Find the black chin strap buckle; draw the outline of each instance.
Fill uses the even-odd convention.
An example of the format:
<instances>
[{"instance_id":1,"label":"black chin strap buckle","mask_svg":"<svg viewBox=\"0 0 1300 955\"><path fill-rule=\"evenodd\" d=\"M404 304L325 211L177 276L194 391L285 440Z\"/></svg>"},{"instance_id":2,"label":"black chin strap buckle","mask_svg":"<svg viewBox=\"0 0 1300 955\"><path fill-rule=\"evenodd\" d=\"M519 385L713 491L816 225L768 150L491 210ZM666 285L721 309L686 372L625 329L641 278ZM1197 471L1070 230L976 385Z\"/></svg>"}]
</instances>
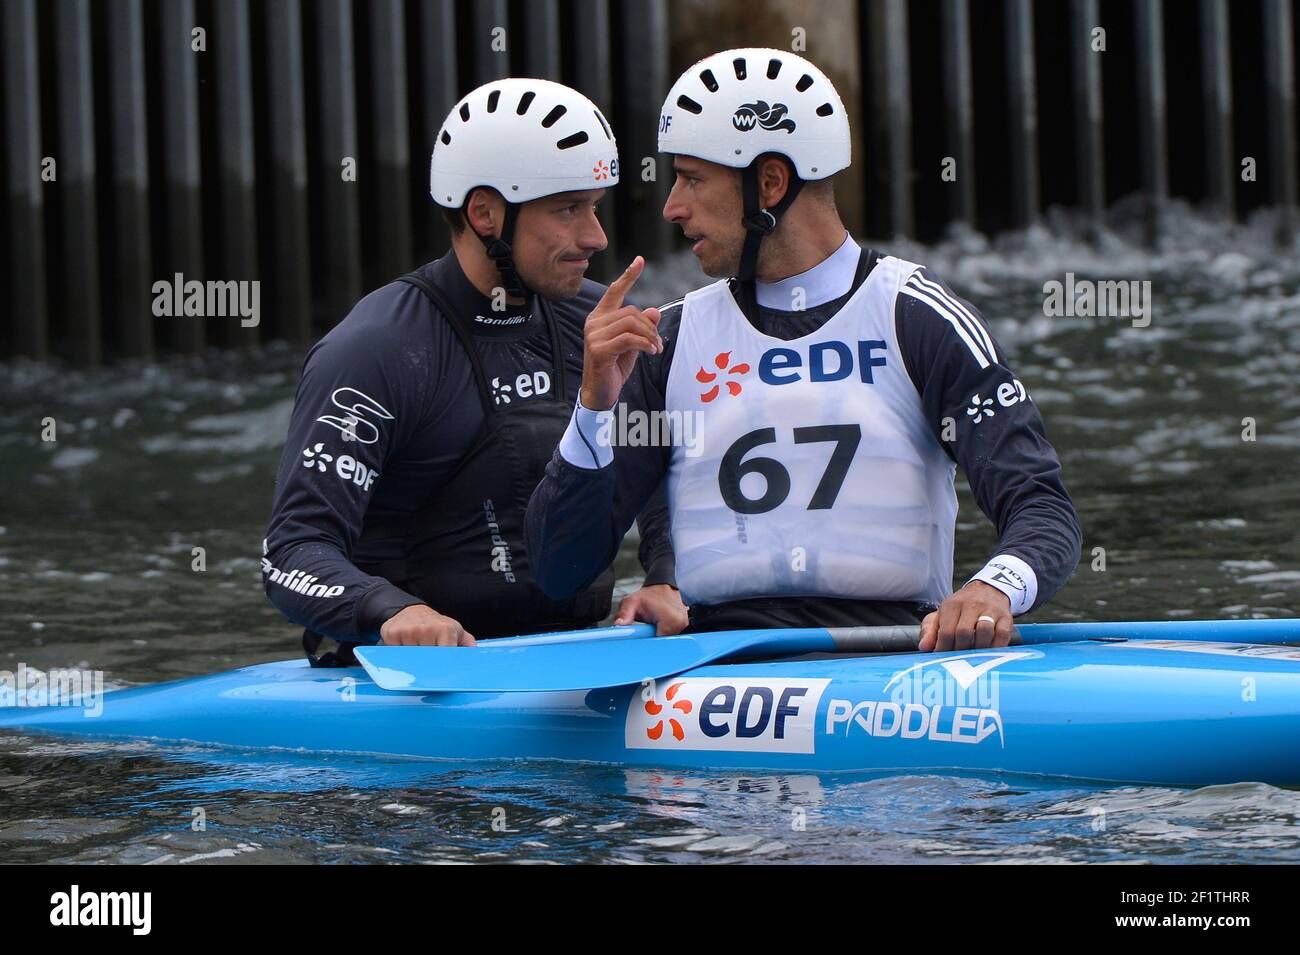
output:
<instances>
[{"instance_id":1,"label":"black chin strap buckle","mask_svg":"<svg viewBox=\"0 0 1300 955\"><path fill-rule=\"evenodd\" d=\"M746 231L737 275L743 288L754 282L762 240L774 232L780 218L794 201L804 183L792 169L785 195L769 209L760 208L760 192L757 173L757 159L741 171L741 183L743 208L742 223Z\"/></svg>"},{"instance_id":2,"label":"black chin strap buckle","mask_svg":"<svg viewBox=\"0 0 1300 955\"><path fill-rule=\"evenodd\" d=\"M484 248L485 253L495 266L500 274L503 288L509 296L517 298L528 298L529 291L514 263L511 243L518 214L519 205L507 202L501 236L483 235L474 230ZM468 221L468 196L462 209Z\"/></svg>"},{"instance_id":3,"label":"black chin strap buckle","mask_svg":"<svg viewBox=\"0 0 1300 955\"><path fill-rule=\"evenodd\" d=\"M506 242L497 237L484 237L485 254L496 263L503 261L509 261L512 255L512 249Z\"/></svg>"},{"instance_id":4,"label":"black chin strap buckle","mask_svg":"<svg viewBox=\"0 0 1300 955\"><path fill-rule=\"evenodd\" d=\"M744 217L742 221L747 231L762 237L769 236L777 227L777 218L772 212L766 209L761 209Z\"/></svg>"},{"instance_id":5,"label":"black chin strap buckle","mask_svg":"<svg viewBox=\"0 0 1300 955\"><path fill-rule=\"evenodd\" d=\"M497 237L480 237L483 242L486 254L493 262L501 276L503 287L509 296L522 298L527 296L527 290L513 260L513 251L507 242Z\"/></svg>"}]
</instances>

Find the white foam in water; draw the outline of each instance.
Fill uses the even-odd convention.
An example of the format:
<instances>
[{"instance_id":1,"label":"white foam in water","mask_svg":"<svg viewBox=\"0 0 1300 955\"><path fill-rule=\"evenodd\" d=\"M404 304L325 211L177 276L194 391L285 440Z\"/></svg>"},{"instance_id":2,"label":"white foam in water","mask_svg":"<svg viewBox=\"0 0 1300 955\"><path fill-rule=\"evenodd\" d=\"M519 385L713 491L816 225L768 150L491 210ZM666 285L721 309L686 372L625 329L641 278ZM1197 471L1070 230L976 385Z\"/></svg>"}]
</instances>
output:
<instances>
[{"instance_id":1,"label":"white foam in water","mask_svg":"<svg viewBox=\"0 0 1300 955\"><path fill-rule=\"evenodd\" d=\"M1249 575L1239 579L1241 583L1252 583L1257 584L1291 582L1300 582L1300 571L1277 571L1273 572Z\"/></svg>"},{"instance_id":2,"label":"white foam in water","mask_svg":"<svg viewBox=\"0 0 1300 955\"><path fill-rule=\"evenodd\" d=\"M71 470L81 468L96 461L100 456L100 452L92 448L79 448L74 447L59 449L50 459L50 466L62 470Z\"/></svg>"},{"instance_id":3,"label":"white foam in water","mask_svg":"<svg viewBox=\"0 0 1300 955\"><path fill-rule=\"evenodd\" d=\"M1220 562L1220 566L1226 570L1260 571L1264 571L1276 569L1276 565L1273 561L1267 560L1226 560Z\"/></svg>"}]
</instances>

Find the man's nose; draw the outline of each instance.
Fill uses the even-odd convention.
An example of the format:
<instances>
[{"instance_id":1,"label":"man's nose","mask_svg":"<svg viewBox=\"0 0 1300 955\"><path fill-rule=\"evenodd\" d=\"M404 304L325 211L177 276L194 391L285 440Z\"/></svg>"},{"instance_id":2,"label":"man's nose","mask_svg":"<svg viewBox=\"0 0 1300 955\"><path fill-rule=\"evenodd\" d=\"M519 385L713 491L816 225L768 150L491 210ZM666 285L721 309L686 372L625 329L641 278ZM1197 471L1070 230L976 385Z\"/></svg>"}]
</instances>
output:
<instances>
[{"instance_id":1,"label":"man's nose","mask_svg":"<svg viewBox=\"0 0 1300 955\"><path fill-rule=\"evenodd\" d=\"M579 237L579 242L584 251L595 253L604 250L608 244L608 240L599 219L593 210L586 226Z\"/></svg>"},{"instance_id":2,"label":"man's nose","mask_svg":"<svg viewBox=\"0 0 1300 955\"><path fill-rule=\"evenodd\" d=\"M686 208L679 198L677 184L674 184L666 201L662 214L667 221L675 223L682 221L687 217Z\"/></svg>"}]
</instances>

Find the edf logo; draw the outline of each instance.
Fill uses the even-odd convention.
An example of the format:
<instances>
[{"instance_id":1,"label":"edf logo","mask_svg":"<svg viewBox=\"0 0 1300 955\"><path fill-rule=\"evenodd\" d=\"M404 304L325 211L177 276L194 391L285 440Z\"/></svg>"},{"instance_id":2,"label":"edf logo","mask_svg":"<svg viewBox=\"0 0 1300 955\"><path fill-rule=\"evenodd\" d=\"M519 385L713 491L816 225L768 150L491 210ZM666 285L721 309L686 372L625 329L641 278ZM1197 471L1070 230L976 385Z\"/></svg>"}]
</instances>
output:
<instances>
[{"instance_id":1,"label":"edf logo","mask_svg":"<svg viewBox=\"0 0 1300 955\"><path fill-rule=\"evenodd\" d=\"M663 134L668 132L671 126L672 118L671 114L661 114L658 129L659 134Z\"/></svg>"},{"instance_id":2,"label":"edf logo","mask_svg":"<svg viewBox=\"0 0 1300 955\"><path fill-rule=\"evenodd\" d=\"M761 680L733 679L720 683L713 679L685 677L673 679L662 696L651 680L642 689L639 700L634 695L628 704L624 740L628 749L661 749L813 754L815 750L816 722L820 700L831 680L770 678Z\"/></svg>"},{"instance_id":3,"label":"edf logo","mask_svg":"<svg viewBox=\"0 0 1300 955\"><path fill-rule=\"evenodd\" d=\"M806 359L798 350L786 347L771 348L762 354L759 363L759 379L769 385L791 384L802 380L805 365L810 382L826 382L846 379L854 373L855 354L848 344L840 341L825 341L808 346ZM872 368L887 366L887 356L872 353L886 350L886 342L882 340L862 340L857 343L856 363L861 382L874 383Z\"/></svg>"},{"instance_id":4,"label":"edf logo","mask_svg":"<svg viewBox=\"0 0 1300 955\"><path fill-rule=\"evenodd\" d=\"M787 686L779 690L779 699L771 686L751 685L740 689L725 683L708 693L699 709L699 728L705 736L714 739L734 734L737 739L755 739L769 732L774 741L785 740L787 719L799 716L801 709L799 698L806 696L810 689L805 686Z\"/></svg>"}]
</instances>

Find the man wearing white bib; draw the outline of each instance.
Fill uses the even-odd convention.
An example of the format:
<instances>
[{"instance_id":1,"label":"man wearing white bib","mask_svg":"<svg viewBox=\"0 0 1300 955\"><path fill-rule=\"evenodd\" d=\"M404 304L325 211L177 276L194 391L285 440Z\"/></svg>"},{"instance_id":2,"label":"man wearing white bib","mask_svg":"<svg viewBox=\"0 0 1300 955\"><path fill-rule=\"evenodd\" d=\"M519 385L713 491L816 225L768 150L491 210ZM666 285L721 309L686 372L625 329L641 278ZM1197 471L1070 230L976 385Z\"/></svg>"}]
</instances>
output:
<instances>
[{"instance_id":1,"label":"man wearing white bib","mask_svg":"<svg viewBox=\"0 0 1300 955\"><path fill-rule=\"evenodd\" d=\"M678 583L694 630L922 623L922 651L1008 645L1013 617L1039 607L1060 590L1078 562L1082 531L1040 416L976 309L917 264L860 247L848 236L836 209L830 177L850 164L849 126L841 101L826 76L805 59L783 51L743 48L709 56L679 77L661 111L658 147L674 157L675 182L663 214L682 229L707 275L723 278L662 309L630 310L621 301L643 268L640 258L614 283L586 323L583 385L573 418L527 509L527 547L537 556L538 582L553 597L575 592L608 564L634 514L666 478ZM999 535L998 552L955 594L952 588L957 463Z\"/></svg>"}]
</instances>

